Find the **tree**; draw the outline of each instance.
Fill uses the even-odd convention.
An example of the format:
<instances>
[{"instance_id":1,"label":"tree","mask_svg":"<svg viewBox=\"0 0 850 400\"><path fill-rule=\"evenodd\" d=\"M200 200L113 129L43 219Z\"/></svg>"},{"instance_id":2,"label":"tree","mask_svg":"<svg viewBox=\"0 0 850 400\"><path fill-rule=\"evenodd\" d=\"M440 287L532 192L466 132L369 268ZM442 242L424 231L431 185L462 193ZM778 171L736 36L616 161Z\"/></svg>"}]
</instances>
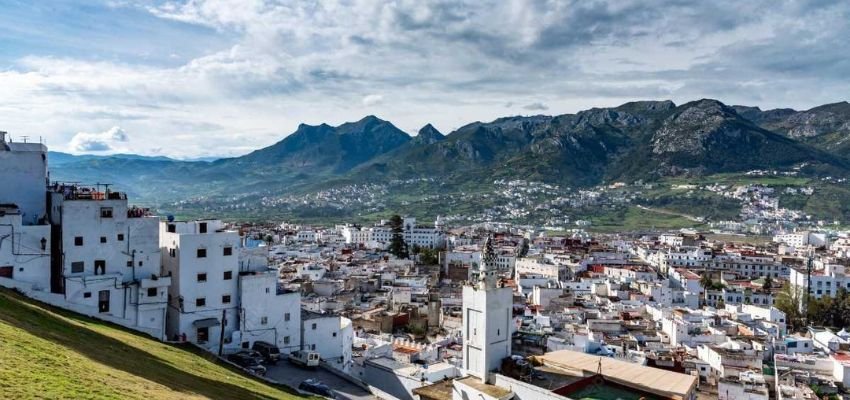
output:
<instances>
[{"instance_id":1,"label":"tree","mask_svg":"<svg viewBox=\"0 0 850 400\"><path fill-rule=\"evenodd\" d=\"M433 249L423 248L419 256L419 260L421 264L428 265L435 265L439 264L438 251Z\"/></svg>"},{"instance_id":2,"label":"tree","mask_svg":"<svg viewBox=\"0 0 850 400\"><path fill-rule=\"evenodd\" d=\"M701 277L699 282L703 289L703 302L704 304L707 300L708 293L707 293L710 288L712 288L714 283L708 273L704 273Z\"/></svg>"},{"instance_id":3,"label":"tree","mask_svg":"<svg viewBox=\"0 0 850 400\"><path fill-rule=\"evenodd\" d=\"M763 287L764 289L768 289L772 288L773 284L773 280L772 279L769 275L765 277Z\"/></svg>"},{"instance_id":4,"label":"tree","mask_svg":"<svg viewBox=\"0 0 850 400\"><path fill-rule=\"evenodd\" d=\"M401 259L405 259L409 257L408 248L404 240L403 229L403 220L399 215L395 215L390 218L389 222L392 234L388 250L390 253Z\"/></svg>"},{"instance_id":5,"label":"tree","mask_svg":"<svg viewBox=\"0 0 850 400\"><path fill-rule=\"evenodd\" d=\"M786 284L778 294L775 303L774 302L775 307L786 314L786 320L790 328L794 329L803 327L803 312L802 314L804 294L802 288L798 288L790 284Z\"/></svg>"},{"instance_id":6,"label":"tree","mask_svg":"<svg viewBox=\"0 0 850 400\"><path fill-rule=\"evenodd\" d=\"M529 250L529 240L524 238L519 249L518 253L518 257L524 257L528 254Z\"/></svg>"}]
</instances>

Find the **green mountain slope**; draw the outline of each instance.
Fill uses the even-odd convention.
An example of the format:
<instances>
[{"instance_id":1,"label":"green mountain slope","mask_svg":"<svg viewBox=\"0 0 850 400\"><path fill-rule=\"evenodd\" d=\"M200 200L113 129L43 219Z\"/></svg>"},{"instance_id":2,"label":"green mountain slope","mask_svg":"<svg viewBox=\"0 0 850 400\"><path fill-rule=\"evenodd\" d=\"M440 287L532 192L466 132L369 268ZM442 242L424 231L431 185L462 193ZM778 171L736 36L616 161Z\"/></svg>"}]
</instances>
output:
<instances>
[{"instance_id":1,"label":"green mountain slope","mask_svg":"<svg viewBox=\"0 0 850 400\"><path fill-rule=\"evenodd\" d=\"M169 345L123 329L69 312L48 307L29 300L9 290L0 288L0 393L0 397L7 399L86 399L90 398L107 399L294 399L298 397L279 388L269 386L215 362L213 357L193 348Z\"/></svg>"}]
</instances>

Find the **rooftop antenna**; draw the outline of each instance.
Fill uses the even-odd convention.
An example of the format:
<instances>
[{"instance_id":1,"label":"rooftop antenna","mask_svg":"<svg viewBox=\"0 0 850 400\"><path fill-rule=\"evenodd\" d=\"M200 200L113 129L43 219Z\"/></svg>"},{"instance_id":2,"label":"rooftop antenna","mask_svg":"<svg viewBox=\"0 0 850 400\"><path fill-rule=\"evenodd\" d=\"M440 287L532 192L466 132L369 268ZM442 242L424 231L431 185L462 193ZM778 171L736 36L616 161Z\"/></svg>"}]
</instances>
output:
<instances>
[{"instance_id":1,"label":"rooftop antenna","mask_svg":"<svg viewBox=\"0 0 850 400\"><path fill-rule=\"evenodd\" d=\"M27 142L29 138L29 136L23 135L24 136L20 136L20 139L24 142L22 143L27 143Z\"/></svg>"}]
</instances>

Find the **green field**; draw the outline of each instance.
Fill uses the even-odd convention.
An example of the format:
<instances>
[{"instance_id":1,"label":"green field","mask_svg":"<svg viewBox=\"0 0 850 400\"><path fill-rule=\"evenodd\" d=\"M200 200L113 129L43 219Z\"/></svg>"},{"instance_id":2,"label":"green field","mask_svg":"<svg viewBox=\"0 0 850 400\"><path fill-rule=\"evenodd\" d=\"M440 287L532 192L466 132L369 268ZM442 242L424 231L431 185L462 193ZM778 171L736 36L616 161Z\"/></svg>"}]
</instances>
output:
<instances>
[{"instance_id":1,"label":"green field","mask_svg":"<svg viewBox=\"0 0 850 400\"><path fill-rule=\"evenodd\" d=\"M298 396L279 388L267 385L227 366L217 363L215 357L191 347L169 345L113 325L33 302L9 290L0 288L0 398L10 399L294 399Z\"/></svg>"},{"instance_id":2,"label":"green field","mask_svg":"<svg viewBox=\"0 0 850 400\"><path fill-rule=\"evenodd\" d=\"M703 224L689 219L683 216L642 209L635 207L630 207L626 209L613 211L590 219L593 224L586 229L593 232L639 231L642 230L665 230L687 228L697 228L703 226Z\"/></svg>"}]
</instances>

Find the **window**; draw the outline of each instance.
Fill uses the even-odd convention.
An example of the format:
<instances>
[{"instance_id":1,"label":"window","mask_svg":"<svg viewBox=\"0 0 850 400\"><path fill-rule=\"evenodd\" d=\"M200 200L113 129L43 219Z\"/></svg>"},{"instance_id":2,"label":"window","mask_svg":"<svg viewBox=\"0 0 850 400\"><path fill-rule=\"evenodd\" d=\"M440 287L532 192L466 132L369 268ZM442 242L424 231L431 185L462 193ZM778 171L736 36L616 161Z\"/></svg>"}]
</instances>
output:
<instances>
[{"instance_id":1,"label":"window","mask_svg":"<svg viewBox=\"0 0 850 400\"><path fill-rule=\"evenodd\" d=\"M290 313L285 313L284 316L284 320L286 321L290 321Z\"/></svg>"},{"instance_id":2,"label":"window","mask_svg":"<svg viewBox=\"0 0 850 400\"><path fill-rule=\"evenodd\" d=\"M197 248L197 258L206 258L207 254L206 251L207 250L203 248L199 248L198 250Z\"/></svg>"},{"instance_id":3,"label":"window","mask_svg":"<svg viewBox=\"0 0 850 400\"><path fill-rule=\"evenodd\" d=\"M222 298L222 304L229 304L231 301L231 296L229 295L223 295Z\"/></svg>"},{"instance_id":4,"label":"window","mask_svg":"<svg viewBox=\"0 0 850 400\"><path fill-rule=\"evenodd\" d=\"M107 238L105 236L101 236L100 239L100 243L107 243Z\"/></svg>"},{"instance_id":5,"label":"window","mask_svg":"<svg viewBox=\"0 0 850 400\"><path fill-rule=\"evenodd\" d=\"M334 337L338 336L337 335L337 332L333 332L332 335Z\"/></svg>"},{"instance_id":6,"label":"window","mask_svg":"<svg viewBox=\"0 0 850 400\"><path fill-rule=\"evenodd\" d=\"M311 345L311 350L315 350L316 349L316 345L314 344Z\"/></svg>"},{"instance_id":7,"label":"window","mask_svg":"<svg viewBox=\"0 0 850 400\"><path fill-rule=\"evenodd\" d=\"M117 234L117 241L124 241L124 234Z\"/></svg>"},{"instance_id":8,"label":"window","mask_svg":"<svg viewBox=\"0 0 850 400\"><path fill-rule=\"evenodd\" d=\"M262 316L264 317L261 317L261 322L260 320L261 325L266 325L268 322L268 318L266 316Z\"/></svg>"},{"instance_id":9,"label":"window","mask_svg":"<svg viewBox=\"0 0 850 400\"><path fill-rule=\"evenodd\" d=\"M224 271L223 275L223 279L226 280L231 280L232 278L232 271Z\"/></svg>"},{"instance_id":10,"label":"window","mask_svg":"<svg viewBox=\"0 0 850 400\"><path fill-rule=\"evenodd\" d=\"M156 297L158 294L158 289L156 288L148 288L147 291L147 296L150 297Z\"/></svg>"},{"instance_id":11,"label":"window","mask_svg":"<svg viewBox=\"0 0 850 400\"><path fill-rule=\"evenodd\" d=\"M169 248L169 254L172 258L176 257L176 250L175 248L171 248L170 250Z\"/></svg>"},{"instance_id":12,"label":"window","mask_svg":"<svg viewBox=\"0 0 850 400\"><path fill-rule=\"evenodd\" d=\"M74 245L77 246L83 246L84 244L83 238L82 236L78 236L74 238Z\"/></svg>"},{"instance_id":13,"label":"window","mask_svg":"<svg viewBox=\"0 0 850 400\"><path fill-rule=\"evenodd\" d=\"M176 233L176 225L174 224L169 224L167 227L167 232L172 233Z\"/></svg>"},{"instance_id":14,"label":"window","mask_svg":"<svg viewBox=\"0 0 850 400\"><path fill-rule=\"evenodd\" d=\"M139 261L138 264L139 267L142 267L143 265L143 261Z\"/></svg>"},{"instance_id":15,"label":"window","mask_svg":"<svg viewBox=\"0 0 850 400\"><path fill-rule=\"evenodd\" d=\"M85 292L83 295L84 298L91 298L91 292Z\"/></svg>"},{"instance_id":16,"label":"window","mask_svg":"<svg viewBox=\"0 0 850 400\"><path fill-rule=\"evenodd\" d=\"M80 261L76 262L72 262L71 265L71 272L74 273L80 273L84 272L84 262Z\"/></svg>"},{"instance_id":17,"label":"window","mask_svg":"<svg viewBox=\"0 0 850 400\"><path fill-rule=\"evenodd\" d=\"M314 323L312 325L312 330L316 330L317 329L317 325L318 324Z\"/></svg>"},{"instance_id":18,"label":"window","mask_svg":"<svg viewBox=\"0 0 850 400\"><path fill-rule=\"evenodd\" d=\"M196 307L204 307L206 304L205 298L197 298L196 301Z\"/></svg>"},{"instance_id":19,"label":"window","mask_svg":"<svg viewBox=\"0 0 850 400\"><path fill-rule=\"evenodd\" d=\"M106 262L105 260L95 260L94 263L94 271L96 276L100 270L100 274L105 274Z\"/></svg>"},{"instance_id":20,"label":"window","mask_svg":"<svg viewBox=\"0 0 850 400\"><path fill-rule=\"evenodd\" d=\"M233 252L233 250L231 246L228 246L223 248L223 255L226 256L231 256Z\"/></svg>"},{"instance_id":21,"label":"window","mask_svg":"<svg viewBox=\"0 0 850 400\"><path fill-rule=\"evenodd\" d=\"M112 218L113 216L113 209L110 207L102 207L100 210L101 218Z\"/></svg>"},{"instance_id":22,"label":"window","mask_svg":"<svg viewBox=\"0 0 850 400\"><path fill-rule=\"evenodd\" d=\"M288 345L290 342L290 336L285 336L283 339L283 341L284 345Z\"/></svg>"},{"instance_id":23,"label":"window","mask_svg":"<svg viewBox=\"0 0 850 400\"><path fill-rule=\"evenodd\" d=\"M206 282L207 280L207 274L205 273L198 273L197 276L197 282Z\"/></svg>"},{"instance_id":24,"label":"window","mask_svg":"<svg viewBox=\"0 0 850 400\"><path fill-rule=\"evenodd\" d=\"M132 267L133 265L133 264L132 260L128 260L126 264L127 264L127 267Z\"/></svg>"},{"instance_id":25,"label":"window","mask_svg":"<svg viewBox=\"0 0 850 400\"><path fill-rule=\"evenodd\" d=\"M265 288L265 293L268 293L266 294L270 293L270 288L266 287L268 288Z\"/></svg>"},{"instance_id":26,"label":"window","mask_svg":"<svg viewBox=\"0 0 850 400\"><path fill-rule=\"evenodd\" d=\"M202 233L207 233L207 223L205 222L203 222L199 224L199 232Z\"/></svg>"}]
</instances>

